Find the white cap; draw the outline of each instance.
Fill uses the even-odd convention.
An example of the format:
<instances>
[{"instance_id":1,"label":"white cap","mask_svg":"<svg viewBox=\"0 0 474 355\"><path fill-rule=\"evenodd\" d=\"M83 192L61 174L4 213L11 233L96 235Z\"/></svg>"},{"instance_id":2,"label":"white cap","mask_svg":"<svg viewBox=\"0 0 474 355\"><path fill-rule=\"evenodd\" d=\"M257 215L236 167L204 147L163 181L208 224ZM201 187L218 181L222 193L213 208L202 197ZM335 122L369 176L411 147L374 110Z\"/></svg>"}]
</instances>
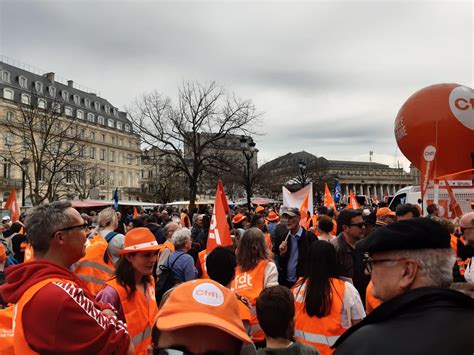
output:
<instances>
[{"instance_id":1,"label":"white cap","mask_svg":"<svg viewBox=\"0 0 474 355\"><path fill-rule=\"evenodd\" d=\"M2 219L2 221L9 221L10 219L11 218L7 215L8 216L4 216Z\"/></svg>"}]
</instances>

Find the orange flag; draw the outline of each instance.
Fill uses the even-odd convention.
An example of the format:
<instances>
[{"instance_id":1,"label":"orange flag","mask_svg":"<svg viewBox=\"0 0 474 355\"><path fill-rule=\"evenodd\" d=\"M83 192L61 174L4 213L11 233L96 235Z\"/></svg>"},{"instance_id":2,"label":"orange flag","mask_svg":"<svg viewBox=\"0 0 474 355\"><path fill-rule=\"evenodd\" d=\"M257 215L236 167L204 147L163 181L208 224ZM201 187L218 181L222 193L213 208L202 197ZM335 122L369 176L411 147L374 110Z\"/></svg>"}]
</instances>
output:
<instances>
[{"instance_id":1,"label":"orange flag","mask_svg":"<svg viewBox=\"0 0 474 355\"><path fill-rule=\"evenodd\" d=\"M226 196L223 184L221 180L218 180L218 185L217 190L218 194L220 192L225 213L229 215L230 215L230 210Z\"/></svg>"},{"instance_id":2,"label":"orange flag","mask_svg":"<svg viewBox=\"0 0 474 355\"><path fill-rule=\"evenodd\" d=\"M325 189L324 202L324 206L328 207L329 208L331 207L335 209L335 204L333 199L330 193L327 183L325 183Z\"/></svg>"},{"instance_id":3,"label":"orange flag","mask_svg":"<svg viewBox=\"0 0 474 355\"><path fill-rule=\"evenodd\" d=\"M360 207L360 205L355 197L355 196L353 192L351 188L350 190L350 198L349 202L348 207L354 209L359 209Z\"/></svg>"},{"instance_id":4,"label":"orange flag","mask_svg":"<svg viewBox=\"0 0 474 355\"><path fill-rule=\"evenodd\" d=\"M309 191L308 191L305 196L303 201L299 208L300 213L301 217L300 222L300 226L302 226L306 223L307 219L307 215L309 202Z\"/></svg>"},{"instance_id":5,"label":"orange flag","mask_svg":"<svg viewBox=\"0 0 474 355\"><path fill-rule=\"evenodd\" d=\"M133 216L134 220L135 218L139 217L139 215L135 206L133 209Z\"/></svg>"},{"instance_id":6,"label":"orange flag","mask_svg":"<svg viewBox=\"0 0 474 355\"><path fill-rule=\"evenodd\" d=\"M209 230L209 234L207 242L206 254L209 254L215 247L220 246L231 246L233 243L231 238L229 226L227 222L226 214L223 201L226 195L222 196L224 190L220 191L219 184L216 192L215 201L211 223Z\"/></svg>"},{"instance_id":7,"label":"orange flag","mask_svg":"<svg viewBox=\"0 0 474 355\"><path fill-rule=\"evenodd\" d=\"M11 221L14 223L18 221L19 221L20 213L19 205L18 205L16 197L16 192L15 188L13 188L6 202L4 207L5 209L9 209L11 214Z\"/></svg>"},{"instance_id":8,"label":"orange flag","mask_svg":"<svg viewBox=\"0 0 474 355\"><path fill-rule=\"evenodd\" d=\"M462 210L457 200L456 199L453 191L447 180L444 180L446 185L446 188L448 192L450 199L449 207L452 212L455 216L456 217L461 217L463 214Z\"/></svg>"}]
</instances>

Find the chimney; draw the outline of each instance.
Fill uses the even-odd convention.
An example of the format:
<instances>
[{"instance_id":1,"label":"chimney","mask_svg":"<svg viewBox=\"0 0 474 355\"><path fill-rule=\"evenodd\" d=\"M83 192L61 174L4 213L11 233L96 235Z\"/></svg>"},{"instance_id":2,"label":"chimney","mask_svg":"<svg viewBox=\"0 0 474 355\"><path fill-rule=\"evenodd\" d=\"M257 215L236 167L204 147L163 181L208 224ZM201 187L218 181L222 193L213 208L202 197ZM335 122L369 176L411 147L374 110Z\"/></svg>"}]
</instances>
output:
<instances>
[{"instance_id":1,"label":"chimney","mask_svg":"<svg viewBox=\"0 0 474 355\"><path fill-rule=\"evenodd\" d=\"M67 84L68 82L68 87L73 88L73 84L74 84L73 80L68 80Z\"/></svg>"},{"instance_id":2,"label":"chimney","mask_svg":"<svg viewBox=\"0 0 474 355\"><path fill-rule=\"evenodd\" d=\"M55 77L55 73L54 72L50 72L43 75L51 82L54 82Z\"/></svg>"}]
</instances>

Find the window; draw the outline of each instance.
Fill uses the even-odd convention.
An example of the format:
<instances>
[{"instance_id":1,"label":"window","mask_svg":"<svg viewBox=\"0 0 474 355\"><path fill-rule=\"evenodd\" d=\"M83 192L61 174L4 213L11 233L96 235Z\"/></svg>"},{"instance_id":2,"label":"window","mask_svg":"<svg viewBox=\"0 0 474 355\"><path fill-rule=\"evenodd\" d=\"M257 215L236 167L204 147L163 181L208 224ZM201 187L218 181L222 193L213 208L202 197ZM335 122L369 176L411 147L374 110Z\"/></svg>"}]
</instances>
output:
<instances>
[{"instance_id":1,"label":"window","mask_svg":"<svg viewBox=\"0 0 474 355\"><path fill-rule=\"evenodd\" d=\"M122 123L121 122L117 122L116 124L116 128L120 130L122 130Z\"/></svg>"},{"instance_id":2,"label":"window","mask_svg":"<svg viewBox=\"0 0 474 355\"><path fill-rule=\"evenodd\" d=\"M83 145L82 144L79 148L78 155L80 157L84 157L85 150L85 146Z\"/></svg>"},{"instance_id":3,"label":"window","mask_svg":"<svg viewBox=\"0 0 474 355\"><path fill-rule=\"evenodd\" d=\"M85 98L84 101L85 106L90 109L91 107L91 100L87 98Z\"/></svg>"},{"instance_id":4,"label":"window","mask_svg":"<svg viewBox=\"0 0 474 355\"><path fill-rule=\"evenodd\" d=\"M3 70L2 73L2 77L1 77L3 82L6 83L10 83L10 73L7 71Z\"/></svg>"},{"instance_id":5,"label":"window","mask_svg":"<svg viewBox=\"0 0 474 355\"><path fill-rule=\"evenodd\" d=\"M111 150L113 151L110 151L110 162L114 162L115 160L115 151Z\"/></svg>"},{"instance_id":6,"label":"window","mask_svg":"<svg viewBox=\"0 0 474 355\"><path fill-rule=\"evenodd\" d=\"M27 94L21 94L21 101L24 105L25 104L29 105L30 103L30 96Z\"/></svg>"},{"instance_id":7,"label":"window","mask_svg":"<svg viewBox=\"0 0 474 355\"><path fill-rule=\"evenodd\" d=\"M14 118L14 113L10 111L7 111L6 114L6 121L8 122L12 122Z\"/></svg>"},{"instance_id":8,"label":"window","mask_svg":"<svg viewBox=\"0 0 474 355\"><path fill-rule=\"evenodd\" d=\"M41 82L37 81L35 83L35 89L37 93L43 93L43 84Z\"/></svg>"},{"instance_id":9,"label":"window","mask_svg":"<svg viewBox=\"0 0 474 355\"><path fill-rule=\"evenodd\" d=\"M72 175L73 175L72 171L68 170L65 172L66 176L66 183L68 184L72 183Z\"/></svg>"},{"instance_id":10,"label":"window","mask_svg":"<svg viewBox=\"0 0 474 355\"><path fill-rule=\"evenodd\" d=\"M46 109L46 102L45 100L40 98L39 100L38 98L38 108L42 109Z\"/></svg>"},{"instance_id":11,"label":"window","mask_svg":"<svg viewBox=\"0 0 474 355\"><path fill-rule=\"evenodd\" d=\"M95 159L96 148L94 147L90 147L89 153L90 153L89 155L90 159Z\"/></svg>"},{"instance_id":12,"label":"window","mask_svg":"<svg viewBox=\"0 0 474 355\"><path fill-rule=\"evenodd\" d=\"M119 171L119 178L118 185L120 186L124 186L124 180L123 182L124 178L123 180L124 176L123 171Z\"/></svg>"},{"instance_id":13,"label":"window","mask_svg":"<svg viewBox=\"0 0 474 355\"><path fill-rule=\"evenodd\" d=\"M73 126L72 128L71 126L67 128L67 135L68 135L72 136L74 132L73 130Z\"/></svg>"},{"instance_id":14,"label":"window","mask_svg":"<svg viewBox=\"0 0 474 355\"><path fill-rule=\"evenodd\" d=\"M85 129L81 128L79 132L79 134L80 138L84 138L85 134Z\"/></svg>"},{"instance_id":15,"label":"window","mask_svg":"<svg viewBox=\"0 0 474 355\"><path fill-rule=\"evenodd\" d=\"M111 136L111 142L114 146L115 144L115 137L113 136Z\"/></svg>"},{"instance_id":16,"label":"window","mask_svg":"<svg viewBox=\"0 0 474 355\"><path fill-rule=\"evenodd\" d=\"M106 114L110 114L110 106L106 105L104 106L105 108L105 112Z\"/></svg>"},{"instance_id":17,"label":"window","mask_svg":"<svg viewBox=\"0 0 474 355\"><path fill-rule=\"evenodd\" d=\"M126 124L125 125L125 131L130 132L130 125Z\"/></svg>"},{"instance_id":18,"label":"window","mask_svg":"<svg viewBox=\"0 0 474 355\"><path fill-rule=\"evenodd\" d=\"M49 95L52 97L56 97L56 88L52 86L50 86L48 87Z\"/></svg>"},{"instance_id":19,"label":"window","mask_svg":"<svg viewBox=\"0 0 474 355\"><path fill-rule=\"evenodd\" d=\"M105 121L104 117L100 116L98 116L98 123L102 125L105 125Z\"/></svg>"},{"instance_id":20,"label":"window","mask_svg":"<svg viewBox=\"0 0 474 355\"><path fill-rule=\"evenodd\" d=\"M128 141L128 147L131 148L132 144L131 145L131 141Z\"/></svg>"},{"instance_id":21,"label":"window","mask_svg":"<svg viewBox=\"0 0 474 355\"><path fill-rule=\"evenodd\" d=\"M65 115L70 116L72 116L73 115L72 108L68 106L65 106L64 110L65 114Z\"/></svg>"},{"instance_id":22,"label":"window","mask_svg":"<svg viewBox=\"0 0 474 355\"><path fill-rule=\"evenodd\" d=\"M22 76L19 76L19 79L18 79L20 86L21 87L26 89L27 87L27 81L26 77Z\"/></svg>"},{"instance_id":23,"label":"window","mask_svg":"<svg viewBox=\"0 0 474 355\"><path fill-rule=\"evenodd\" d=\"M95 140L95 132L92 132L91 130L90 134L90 138L91 140Z\"/></svg>"},{"instance_id":24,"label":"window","mask_svg":"<svg viewBox=\"0 0 474 355\"><path fill-rule=\"evenodd\" d=\"M119 152L118 157L118 162L122 164L123 164L124 156L122 152Z\"/></svg>"},{"instance_id":25,"label":"window","mask_svg":"<svg viewBox=\"0 0 474 355\"><path fill-rule=\"evenodd\" d=\"M90 122L94 122L94 114L90 113L88 113L87 116L87 120Z\"/></svg>"},{"instance_id":26,"label":"window","mask_svg":"<svg viewBox=\"0 0 474 355\"><path fill-rule=\"evenodd\" d=\"M117 108L113 108L113 112L114 116L116 116L117 118L118 114L118 109Z\"/></svg>"},{"instance_id":27,"label":"window","mask_svg":"<svg viewBox=\"0 0 474 355\"><path fill-rule=\"evenodd\" d=\"M73 100L76 105L80 105L80 99L79 95L75 94L74 96L73 94Z\"/></svg>"},{"instance_id":28,"label":"window","mask_svg":"<svg viewBox=\"0 0 474 355\"><path fill-rule=\"evenodd\" d=\"M100 160L105 160L105 149L101 149L100 152Z\"/></svg>"},{"instance_id":29,"label":"window","mask_svg":"<svg viewBox=\"0 0 474 355\"><path fill-rule=\"evenodd\" d=\"M114 121L112 119L108 119L108 127L114 128Z\"/></svg>"},{"instance_id":30,"label":"window","mask_svg":"<svg viewBox=\"0 0 474 355\"><path fill-rule=\"evenodd\" d=\"M133 186L132 175L132 174L130 171L128 174L128 185L126 185L130 187Z\"/></svg>"},{"instance_id":31,"label":"window","mask_svg":"<svg viewBox=\"0 0 474 355\"><path fill-rule=\"evenodd\" d=\"M138 155L136 158L136 165L138 166L140 163L140 159Z\"/></svg>"},{"instance_id":32,"label":"window","mask_svg":"<svg viewBox=\"0 0 474 355\"><path fill-rule=\"evenodd\" d=\"M13 145L13 136L11 132L6 132L4 135L4 144L5 146L9 146Z\"/></svg>"},{"instance_id":33,"label":"window","mask_svg":"<svg viewBox=\"0 0 474 355\"><path fill-rule=\"evenodd\" d=\"M14 92L13 90L8 88L4 88L3 91L3 97L6 99L13 100L14 98Z\"/></svg>"},{"instance_id":34,"label":"window","mask_svg":"<svg viewBox=\"0 0 474 355\"><path fill-rule=\"evenodd\" d=\"M77 110L76 113L77 118L83 120L84 118L84 112L81 110Z\"/></svg>"},{"instance_id":35,"label":"window","mask_svg":"<svg viewBox=\"0 0 474 355\"><path fill-rule=\"evenodd\" d=\"M106 172L105 169L100 169L100 184L102 185L106 184L105 183Z\"/></svg>"},{"instance_id":36,"label":"window","mask_svg":"<svg viewBox=\"0 0 474 355\"><path fill-rule=\"evenodd\" d=\"M115 174L114 170L111 170L109 176L109 180L112 185L116 184L115 183L114 180Z\"/></svg>"},{"instance_id":37,"label":"window","mask_svg":"<svg viewBox=\"0 0 474 355\"><path fill-rule=\"evenodd\" d=\"M11 178L11 163L9 161L5 160L3 164L3 177L8 179Z\"/></svg>"},{"instance_id":38,"label":"window","mask_svg":"<svg viewBox=\"0 0 474 355\"><path fill-rule=\"evenodd\" d=\"M105 134L101 134L101 141L104 142L105 142Z\"/></svg>"},{"instance_id":39,"label":"window","mask_svg":"<svg viewBox=\"0 0 474 355\"><path fill-rule=\"evenodd\" d=\"M53 112L60 113L61 111L61 105L57 102L53 102L52 105L52 109L55 111Z\"/></svg>"},{"instance_id":40,"label":"window","mask_svg":"<svg viewBox=\"0 0 474 355\"><path fill-rule=\"evenodd\" d=\"M127 156L127 164L130 165L132 164L132 156L133 155L129 154Z\"/></svg>"},{"instance_id":41,"label":"window","mask_svg":"<svg viewBox=\"0 0 474 355\"><path fill-rule=\"evenodd\" d=\"M63 90L61 93L63 101L64 100L65 101L69 101L69 95L67 91Z\"/></svg>"},{"instance_id":42,"label":"window","mask_svg":"<svg viewBox=\"0 0 474 355\"><path fill-rule=\"evenodd\" d=\"M96 111L100 111L100 103L98 102L94 102L94 106Z\"/></svg>"},{"instance_id":43,"label":"window","mask_svg":"<svg viewBox=\"0 0 474 355\"><path fill-rule=\"evenodd\" d=\"M119 140L119 146L123 146L123 140L121 137Z\"/></svg>"}]
</instances>

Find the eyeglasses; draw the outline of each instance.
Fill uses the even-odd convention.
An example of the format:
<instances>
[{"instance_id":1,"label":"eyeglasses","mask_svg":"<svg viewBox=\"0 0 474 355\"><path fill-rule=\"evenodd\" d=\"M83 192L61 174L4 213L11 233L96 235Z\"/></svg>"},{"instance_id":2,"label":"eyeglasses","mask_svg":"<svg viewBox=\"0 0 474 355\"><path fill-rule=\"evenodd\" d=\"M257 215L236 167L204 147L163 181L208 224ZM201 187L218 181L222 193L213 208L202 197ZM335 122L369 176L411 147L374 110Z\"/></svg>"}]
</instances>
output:
<instances>
[{"instance_id":1,"label":"eyeglasses","mask_svg":"<svg viewBox=\"0 0 474 355\"><path fill-rule=\"evenodd\" d=\"M397 261L406 260L402 258L398 259L373 259L370 257L365 257L363 260L364 265L366 270L368 274L371 274L373 269L373 265L377 263L389 262L393 261Z\"/></svg>"},{"instance_id":2,"label":"eyeglasses","mask_svg":"<svg viewBox=\"0 0 474 355\"><path fill-rule=\"evenodd\" d=\"M349 224L349 226L353 226L357 227L361 229L365 227L365 223L359 223L355 224Z\"/></svg>"},{"instance_id":3,"label":"eyeglasses","mask_svg":"<svg viewBox=\"0 0 474 355\"><path fill-rule=\"evenodd\" d=\"M87 231L89 228L89 224L87 223L82 223L84 224L76 225L64 228L57 230L57 232L62 231L67 231L78 228L82 229Z\"/></svg>"},{"instance_id":4,"label":"eyeglasses","mask_svg":"<svg viewBox=\"0 0 474 355\"><path fill-rule=\"evenodd\" d=\"M474 227L467 227L463 228L465 227L460 227L461 235L464 235L465 231L470 229L474 229Z\"/></svg>"}]
</instances>

